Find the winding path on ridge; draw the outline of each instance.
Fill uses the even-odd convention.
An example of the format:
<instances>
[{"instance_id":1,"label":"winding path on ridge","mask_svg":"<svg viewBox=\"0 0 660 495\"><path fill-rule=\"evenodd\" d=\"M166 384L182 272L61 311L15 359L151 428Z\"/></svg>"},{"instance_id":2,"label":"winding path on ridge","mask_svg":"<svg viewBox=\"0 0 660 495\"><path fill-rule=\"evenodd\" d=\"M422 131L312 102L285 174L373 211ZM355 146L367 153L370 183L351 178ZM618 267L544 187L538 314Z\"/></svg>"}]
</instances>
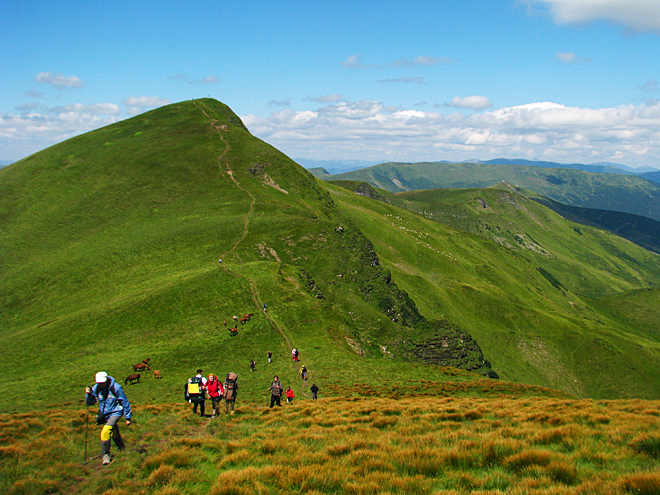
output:
<instances>
[{"instance_id":1,"label":"winding path on ridge","mask_svg":"<svg viewBox=\"0 0 660 495\"><path fill-rule=\"evenodd\" d=\"M227 128L225 124L219 124L217 119L211 118L207 112L197 102L193 100L194 105L209 119L211 126L216 132L225 146L225 149L218 158L219 168L224 177L229 177L236 187L248 195L251 199L250 206L243 224L243 231L241 236L229 251L220 258L223 259L231 254L247 236L251 216L253 215L256 199L251 192L241 186L239 182L233 177L233 171L229 168L229 164L225 157L230 148L224 137L223 133ZM285 341L289 349L294 348L292 341L287 334L270 316L264 308L263 301L260 299L256 284L254 281L242 274L236 272L227 267L223 264L221 267L225 272L233 276L246 280L249 284L253 300L258 308L267 318L271 327L277 331ZM292 364L295 374L299 373L295 364ZM302 394L308 396L303 389Z\"/></svg>"}]
</instances>

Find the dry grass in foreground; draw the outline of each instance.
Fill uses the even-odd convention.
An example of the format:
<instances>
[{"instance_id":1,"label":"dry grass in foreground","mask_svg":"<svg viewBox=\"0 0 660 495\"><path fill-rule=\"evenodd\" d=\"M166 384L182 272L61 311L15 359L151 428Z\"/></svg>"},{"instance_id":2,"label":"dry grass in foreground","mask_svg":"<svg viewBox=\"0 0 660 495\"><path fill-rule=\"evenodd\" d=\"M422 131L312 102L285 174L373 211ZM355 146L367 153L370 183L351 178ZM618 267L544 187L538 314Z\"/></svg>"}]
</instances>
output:
<instances>
[{"instance_id":1,"label":"dry grass in foreground","mask_svg":"<svg viewBox=\"0 0 660 495\"><path fill-rule=\"evenodd\" d=\"M136 408L134 425L124 432L129 451L118 454L112 465L102 468L98 458L84 465L85 411L58 411L0 416L0 492L15 494L91 493L108 495L149 494L252 494L307 493L360 494L390 493L565 494L660 494L660 401L578 401L547 398L511 399L419 398L396 400L381 398L328 399L300 402L271 410L263 406L242 404L234 417L210 420L195 417L183 406L147 406ZM90 425L89 455L98 456L98 427Z\"/></svg>"}]
</instances>

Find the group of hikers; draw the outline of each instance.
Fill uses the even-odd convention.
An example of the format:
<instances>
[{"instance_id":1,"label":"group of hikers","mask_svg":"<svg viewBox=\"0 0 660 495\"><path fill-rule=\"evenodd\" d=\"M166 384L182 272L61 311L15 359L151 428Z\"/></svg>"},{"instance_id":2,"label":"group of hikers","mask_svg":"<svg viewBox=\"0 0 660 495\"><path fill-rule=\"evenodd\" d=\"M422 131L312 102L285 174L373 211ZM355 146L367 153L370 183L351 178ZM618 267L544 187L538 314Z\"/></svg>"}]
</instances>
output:
<instances>
[{"instance_id":1,"label":"group of hikers","mask_svg":"<svg viewBox=\"0 0 660 495\"><path fill-rule=\"evenodd\" d=\"M98 402L99 408L96 418L97 424L103 426L100 434L102 463L106 465L112 462L110 454L111 442L114 441L118 451L123 451L125 446L119 430L119 422L123 415L127 426L131 425L131 405L120 384L111 376L102 371L95 374L95 384L85 389L87 407L92 406ZM198 409L201 416L205 417L205 403L208 398L212 403L212 419L220 415L220 404L224 399L225 415L233 415L238 391L238 375L234 372L229 372L222 383L217 376L211 373L208 378L203 376L203 371L200 367L194 377L188 379L184 387L184 397L187 402L193 404L193 414L197 414ZM282 395L286 396L287 404L293 402L295 395L290 386L285 389L276 374L268 390L271 394L270 408L276 404L281 407L281 399ZM310 388L312 399L317 400L319 390L318 386L314 383ZM302 379L307 381L307 369L303 363L299 371ZM293 360L298 361L299 353L296 349L292 349ZM272 351L267 352L268 363L272 363L273 357ZM256 365L253 359L250 364L251 371L255 370Z\"/></svg>"},{"instance_id":2,"label":"group of hikers","mask_svg":"<svg viewBox=\"0 0 660 495\"><path fill-rule=\"evenodd\" d=\"M199 407L201 417L205 417L205 403L207 395L212 402L212 419L220 415L220 402L224 399L225 411L225 415L234 414L234 411L238 388L238 375L234 372L227 373L223 385L214 374L209 374L208 378L204 377L202 369L198 369L196 375L188 380L184 387L184 396L186 401L193 404L193 413L196 414Z\"/></svg>"}]
</instances>

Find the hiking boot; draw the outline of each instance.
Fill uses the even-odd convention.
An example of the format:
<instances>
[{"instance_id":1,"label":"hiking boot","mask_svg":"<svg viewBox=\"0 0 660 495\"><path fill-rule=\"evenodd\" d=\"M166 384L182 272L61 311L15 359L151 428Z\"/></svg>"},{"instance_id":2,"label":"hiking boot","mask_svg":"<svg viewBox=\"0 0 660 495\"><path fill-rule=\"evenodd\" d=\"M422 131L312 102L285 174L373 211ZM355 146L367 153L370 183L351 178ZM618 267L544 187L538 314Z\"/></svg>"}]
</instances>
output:
<instances>
[{"instance_id":1,"label":"hiking boot","mask_svg":"<svg viewBox=\"0 0 660 495\"><path fill-rule=\"evenodd\" d=\"M110 454L103 454L102 459L102 463L103 465L107 465L111 463L112 461L109 455Z\"/></svg>"}]
</instances>

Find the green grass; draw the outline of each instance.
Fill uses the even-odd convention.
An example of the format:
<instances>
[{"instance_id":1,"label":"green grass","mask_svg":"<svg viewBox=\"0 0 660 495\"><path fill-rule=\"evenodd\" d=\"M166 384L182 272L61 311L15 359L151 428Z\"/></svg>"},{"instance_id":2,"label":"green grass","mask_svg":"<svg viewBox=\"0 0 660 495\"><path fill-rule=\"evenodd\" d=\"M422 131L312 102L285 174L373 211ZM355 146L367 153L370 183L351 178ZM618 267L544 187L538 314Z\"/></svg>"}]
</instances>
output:
<instances>
[{"instance_id":1,"label":"green grass","mask_svg":"<svg viewBox=\"0 0 660 495\"><path fill-rule=\"evenodd\" d=\"M122 382L136 363L150 357L152 366L163 373L163 381L149 375L128 390L139 405L179 402L184 381L199 367L222 376L229 371L239 372L244 400L260 400L273 374L279 374L301 395L308 393L288 355L292 346L300 349L311 379L330 395L395 394L394 382L417 388L421 379L446 384L439 392L452 393L473 382L476 397L485 380L477 374L424 365L413 356L414 344L437 341L436 328L457 328L473 337L507 389L510 381L558 389L579 397L655 397L660 389L656 362L659 350L652 311L647 326L637 330L634 318L606 307L609 299L658 286L658 270L647 252L588 228L580 235L543 206L525 202L527 215L503 208L488 214L488 225L522 231L553 254L552 260L521 244L501 245L479 232L453 228L396 206L395 196L379 192L391 205L319 181L268 144L252 137L226 105L207 99L167 106L59 144L0 171L0 251L9 255L0 257L0 412L31 410L37 404L79 404L83 388L101 368ZM223 321L252 312L255 317L231 338ZM478 220L477 208L459 194L451 201ZM34 381L51 383L47 397ZM654 291L637 305L652 307ZM264 363L267 350L275 352L274 365ZM534 226L540 221L553 225L546 231ZM256 359L257 371L249 372L249 359Z\"/></svg>"}]
</instances>

